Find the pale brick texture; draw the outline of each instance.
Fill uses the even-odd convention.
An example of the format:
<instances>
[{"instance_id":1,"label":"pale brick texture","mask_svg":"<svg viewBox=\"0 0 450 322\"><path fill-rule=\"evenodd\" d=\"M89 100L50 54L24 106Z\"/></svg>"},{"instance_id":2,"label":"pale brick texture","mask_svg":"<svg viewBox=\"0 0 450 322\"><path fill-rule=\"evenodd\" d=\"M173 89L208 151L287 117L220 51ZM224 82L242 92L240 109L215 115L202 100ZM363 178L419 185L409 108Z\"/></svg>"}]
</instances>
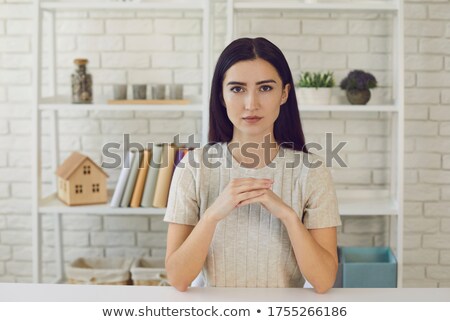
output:
<instances>
[{"instance_id":1,"label":"pale brick texture","mask_svg":"<svg viewBox=\"0 0 450 322\"><path fill-rule=\"evenodd\" d=\"M408 120L426 120L428 117L428 110L426 107L420 106L409 106L405 111L405 119Z\"/></svg>"},{"instance_id":2,"label":"pale brick texture","mask_svg":"<svg viewBox=\"0 0 450 322\"><path fill-rule=\"evenodd\" d=\"M166 233L156 232L152 232L150 233L138 233L138 238L137 242L139 246L152 248L155 247L161 247L159 248L165 247L166 243Z\"/></svg>"},{"instance_id":3,"label":"pale brick texture","mask_svg":"<svg viewBox=\"0 0 450 322\"><path fill-rule=\"evenodd\" d=\"M101 57L102 61L102 67L109 68L145 68L149 67L149 62L150 58L147 54L137 53L103 53Z\"/></svg>"},{"instance_id":4,"label":"pale brick texture","mask_svg":"<svg viewBox=\"0 0 450 322\"><path fill-rule=\"evenodd\" d=\"M169 51L173 50L173 36L161 35L145 36L126 36L125 41L125 49L128 51L138 51L140 52L145 51ZM198 38L197 41L192 42L195 44L201 43ZM181 39L188 38L189 37L184 37Z\"/></svg>"},{"instance_id":5,"label":"pale brick texture","mask_svg":"<svg viewBox=\"0 0 450 322\"><path fill-rule=\"evenodd\" d=\"M405 200L426 201L438 201L440 196L440 192L439 188L431 185L424 185L420 184L422 185L408 185L405 190Z\"/></svg>"},{"instance_id":6,"label":"pale brick texture","mask_svg":"<svg viewBox=\"0 0 450 322\"><path fill-rule=\"evenodd\" d=\"M299 34L300 30L300 21L296 19L284 19L280 21L280 19L251 19L251 32L265 33L278 34L284 35L285 34L289 35L295 34L295 35Z\"/></svg>"},{"instance_id":7,"label":"pale brick texture","mask_svg":"<svg viewBox=\"0 0 450 322\"><path fill-rule=\"evenodd\" d=\"M437 56L431 56L411 55L407 55L405 58L405 68L409 69L409 70L413 69L418 71L422 70L426 71L435 70L442 70L443 64L443 57Z\"/></svg>"},{"instance_id":8,"label":"pale brick texture","mask_svg":"<svg viewBox=\"0 0 450 322\"><path fill-rule=\"evenodd\" d=\"M439 253L437 250L405 250L405 261L412 264L436 264L438 263Z\"/></svg>"},{"instance_id":9,"label":"pale brick texture","mask_svg":"<svg viewBox=\"0 0 450 322\"><path fill-rule=\"evenodd\" d=\"M450 265L450 251L448 251L442 250L444 251L440 251L440 262L441 264Z\"/></svg>"},{"instance_id":10,"label":"pale brick texture","mask_svg":"<svg viewBox=\"0 0 450 322\"><path fill-rule=\"evenodd\" d=\"M105 229L113 231L129 230L130 231L148 231L149 219L145 217L138 217L134 218L124 217L106 217L105 220Z\"/></svg>"},{"instance_id":11,"label":"pale brick texture","mask_svg":"<svg viewBox=\"0 0 450 322\"><path fill-rule=\"evenodd\" d=\"M91 234L91 241L92 245L97 246L130 246L135 245L135 238L134 233L130 232L96 232Z\"/></svg>"},{"instance_id":12,"label":"pale brick texture","mask_svg":"<svg viewBox=\"0 0 450 322\"><path fill-rule=\"evenodd\" d=\"M72 20L64 20L56 22L56 32L60 34L75 34L73 35L82 34L104 34L104 25L101 20L81 19L74 19Z\"/></svg>"},{"instance_id":13,"label":"pale brick texture","mask_svg":"<svg viewBox=\"0 0 450 322\"><path fill-rule=\"evenodd\" d=\"M450 206L450 76L450 23L450 4L445 1L405 0L405 152L404 287L450 287L450 222L448 218ZM113 84L122 84L185 83L185 94L197 98L201 96L202 74L202 18L197 12L148 11L136 12L70 12L56 14L57 74L58 95L70 94L70 76L75 58L84 57L90 59L88 67L94 78L94 95L112 97ZM31 223L30 152L32 76L32 57L33 7L30 0L16 2L0 1L0 150L0 282L31 282ZM384 13L329 14L324 12L309 13L271 10L240 13L237 20L237 36L266 36L284 51L296 81L300 72L330 70L334 72L337 85L350 69L362 68L374 72L381 88L372 91L373 101L389 94L392 76L388 66L392 49L391 22ZM340 153L349 167L341 170L335 163L332 172L337 188L382 188L388 186L391 172L389 168L391 121L387 113L302 112L302 120L308 142L325 143L324 132L333 132L333 146L342 141L349 141ZM151 142L172 141L174 133L181 133L183 138L193 133L198 138L201 131L200 112L100 112L68 111L59 113L61 161L73 150L83 151L98 162L102 161L100 148L107 142L123 143L123 133L131 134L131 141L145 145ZM65 263L83 256L165 256L166 225L160 216L128 216L66 215L62 216ZM388 236L386 217L343 217L343 225L338 231L338 243L343 246L376 246L385 244ZM44 281L51 281L55 272L53 216L45 214L43 235ZM224 0L216 0L214 6L214 63L224 44L226 4ZM46 119L43 124L43 191L50 191L52 177L50 123ZM49 85L48 60L43 59L44 94ZM119 172L111 169L109 186L114 186ZM337 87L333 94L344 99L344 93ZM44 37L44 51L48 49L48 37Z\"/></svg>"},{"instance_id":14,"label":"pale brick texture","mask_svg":"<svg viewBox=\"0 0 450 322\"><path fill-rule=\"evenodd\" d=\"M2 36L0 39L0 51L7 53L24 52L29 52L30 48L30 40L26 37L18 37L6 36Z\"/></svg>"},{"instance_id":15,"label":"pale brick texture","mask_svg":"<svg viewBox=\"0 0 450 322\"><path fill-rule=\"evenodd\" d=\"M147 34L152 33L153 29L152 21L144 19L125 19L121 20L115 19L107 19L105 22L105 29L107 34L126 34L124 35L133 34Z\"/></svg>"},{"instance_id":16,"label":"pale brick texture","mask_svg":"<svg viewBox=\"0 0 450 322\"><path fill-rule=\"evenodd\" d=\"M426 6L422 4L418 4L410 2L406 2L404 5L404 14L406 19L425 19L427 16L427 6Z\"/></svg>"},{"instance_id":17,"label":"pale brick texture","mask_svg":"<svg viewBox=\"0 0 450 322\"><path fill-rule=\"evenodd\" d=\"M446 20L450 19L450 8L445 4L432 4L428 7L429 9L429 15L431 19L440 20Z\"/></svg>"},{"instance_id":18,"label":"pale brick texture","mask_svg":"<svg viewBox=\"0 0 450 322\"><path fill-rule=\"evenodd\" d=\"M443 168L446 169L450 169L450 155L444 155L443 160Z\"/></svg>"},{"instance_id":19,"label":"pale brick texture","mask_svg":"<svg viewBox=\"0 0 450 322\"><path fill-rule=\"evenodd\" d=\"M431 37L435 36L438 37L443 36L445 32L445 24L441 22L437 21L412 20L405 23L405 36Z\"/></svg>"},{"instance_id":20,"label":"pale brick texture","mask_svg":"<svg viewBox=\"0 0 450 322\"><path fill-rule=\"evenodd\" d=\"M107 35L105 36L77 36L77 45L80 50L88 52L92 52L117 51L123 50L124 46L124 42L122 37L118 36L111 36Z\"/></svg>"},{"instance_id":21,"label":"pale brick texture","mask_svg":"<svg viewBox=\"0 0 450 322\"><path fill-rule=\"evenodd\" d=\"M136 258L146 256L151 256L149 247L132 247L128 248L124 247L115 247L113 248L106 248L105 252L105 256L108 257Z\"/></svg>"},{"instance_id":22,"label":"pale brick texture","mask_svg":"<svg viewBox=\"0 0 450 322\"><path fill-rule=\"evenodd\" d=\"M322 37L322 50L326 52L368 52L368 42L367 38L359 37L331 37Z\"/></svg>"},{"instance_id":23,"label":"pale brick texture","mask_svg":"<svg viewBox=\"0 0 450 322\"><path fill-rule=\"evenodd\" d=\"M324 24L322 20L302 20L302 34L329 35L343 35L347 33L347 25L346 21L335 21L328 24Z\"/></svg>"},{"instance_id":24,"label":"pale brick texture","mask_svg":"<svg viewBox=\"0 0 450 322\"><path fill-rule=\"evenodd\" d=\"M201 34L201 20L191 19L185 19L181 20L177 19L155 19L154 24L155 33L164 34L180 35L187 34Z\"/></svg>"},{"instance_id":25,"label":"pale brick texture","mask_svg":"<svg viewBox=\"0 0 450 322\"><path fill-rule=\"evenodd\" d=\"M198 66L198 55L191 53L157 53L152 56L152 64L151 64L153 68L193 68Z\"/></svg>"}]
</instances>

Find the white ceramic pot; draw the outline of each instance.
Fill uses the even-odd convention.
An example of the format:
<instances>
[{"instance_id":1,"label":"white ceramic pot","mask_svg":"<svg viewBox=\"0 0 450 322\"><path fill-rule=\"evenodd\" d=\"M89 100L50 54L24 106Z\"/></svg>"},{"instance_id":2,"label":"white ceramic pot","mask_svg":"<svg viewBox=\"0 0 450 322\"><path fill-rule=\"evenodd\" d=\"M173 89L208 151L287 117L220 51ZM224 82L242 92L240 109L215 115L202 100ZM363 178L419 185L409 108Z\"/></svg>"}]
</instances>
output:
<instances>
[{"instance_id":1,"label":"white ceramic pot","mask_svg":"<svg viewBox=\"0 0 450 322\"><path fill-rule=\"evenodd\" d=\"M329 105L331 100L331 88L305 88L299 87L301 88L296 88L296 92L297 100L300 105Z\"/></svg>"}]
</instances>

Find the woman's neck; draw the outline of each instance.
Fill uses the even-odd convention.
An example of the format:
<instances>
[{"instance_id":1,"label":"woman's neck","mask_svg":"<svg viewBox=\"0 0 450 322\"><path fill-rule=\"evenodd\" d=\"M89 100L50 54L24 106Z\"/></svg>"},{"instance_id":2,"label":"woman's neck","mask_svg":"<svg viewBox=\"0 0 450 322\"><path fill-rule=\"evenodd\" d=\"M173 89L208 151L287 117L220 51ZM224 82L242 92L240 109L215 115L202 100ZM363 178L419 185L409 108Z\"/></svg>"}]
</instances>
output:
<instances>
[{"instance_id":1,"label":"woman's neck","mask_svg":"<svg viewBox=\"0 0 450 322\"><path fill-rule=\"evenodd\" d=\"M228 148L230 151L233 157L239 164L243 164L247 167L256 168L262 168L270 164L277 155L280 147L275 140L269 140L266 138L262 141L238 141L233 138L228 144Z\"/></svg>"}]
</instances>

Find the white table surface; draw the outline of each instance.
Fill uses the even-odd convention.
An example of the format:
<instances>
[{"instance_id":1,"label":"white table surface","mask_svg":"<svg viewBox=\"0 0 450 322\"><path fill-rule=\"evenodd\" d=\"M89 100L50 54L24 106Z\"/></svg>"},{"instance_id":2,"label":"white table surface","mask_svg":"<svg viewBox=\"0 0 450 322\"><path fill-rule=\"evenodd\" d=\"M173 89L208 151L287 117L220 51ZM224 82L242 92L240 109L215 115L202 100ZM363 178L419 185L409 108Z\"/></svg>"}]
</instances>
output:
<instances>
[{"instance_id":1,"label":"white table surface","mask_svg":"<svg viewBox=\"0 0 450 322\"><path fill-rule=\"evenodd\" d=\"M235 288L190 288L185 292L180 292L172 287L85 285L53 284L30 284L0 283L0 301L23 302L125 302L238 302L242 301L253 302L313 302L317 301L330 302L374 302L405 302L412 301L427 302L450 302L450 288L418 289L411 288L393 289L331 289L325 294L317 294L311 289L281 288L277 289Z\"/></svg>"}]
</instances>

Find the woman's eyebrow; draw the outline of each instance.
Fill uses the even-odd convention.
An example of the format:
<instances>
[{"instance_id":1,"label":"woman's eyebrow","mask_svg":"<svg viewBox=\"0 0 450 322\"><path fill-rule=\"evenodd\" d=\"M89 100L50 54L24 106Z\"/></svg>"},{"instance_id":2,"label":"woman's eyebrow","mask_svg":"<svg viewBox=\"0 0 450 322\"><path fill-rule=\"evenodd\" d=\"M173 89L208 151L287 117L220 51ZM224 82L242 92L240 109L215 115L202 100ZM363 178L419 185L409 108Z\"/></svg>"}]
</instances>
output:
<instances>
[{"instance_id":1,"label":"woman's eyebrow","mask_svg":"<svg viewBox=\"0 0 450 322\"><path fill-rule=\"evenodd\" d=\"M227 86L232 85L244 85L245 87L246 83L234 81L231 81L227 83Z\"/></svg>"},{"instance_id":2,"label":"woman's eyebrow","mask_svg":"<svg viewBox=\"0 0 450 322\"><path fill-rule=\"evenodd\" d=\"M271 79L267 80L259 81L255 84L258 85L266 83L275 83L276 85L276 81Z\"/></svg>"},{"instance_id":3,"label":"woman's eyebrow","mask_svg":"<svg viewBox=\"0 0 450 322\"><path fill-rule=\"evenodd\" d=\"M248 83L233 81L231 81L227 83L227 86L232 85L241 85L246 86L247 84ZM267 80L264 80L256 82L256 85L258 85L266 83L276 83L276 81L271 79Z\"/></svg>"}]
</instances>

